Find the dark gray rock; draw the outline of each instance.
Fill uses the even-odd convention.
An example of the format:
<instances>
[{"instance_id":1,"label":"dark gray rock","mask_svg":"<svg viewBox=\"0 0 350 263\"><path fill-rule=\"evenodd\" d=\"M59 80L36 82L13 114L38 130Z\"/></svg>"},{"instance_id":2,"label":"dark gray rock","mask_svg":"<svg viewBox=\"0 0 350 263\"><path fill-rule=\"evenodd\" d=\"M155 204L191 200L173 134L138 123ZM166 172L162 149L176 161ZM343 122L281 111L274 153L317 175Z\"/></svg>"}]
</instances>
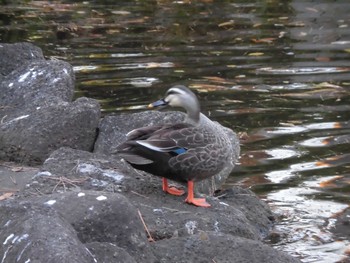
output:
<instances>
[{"instance_id":1,"label":"dark gray rock","mask_svg":"<svg viewBox=\"0 0 350 263\"><path fill-rule=\"evenodd\" d=\"M45 60L41 48L37 47L30 43L19 43L11 44L1 43L0 46L0 80L2 80L2 77L7 75L14 70L27 64L33 60Z\"/></svg>"},{"instance_id":2,"label":"dark gray rock","mask_svg":"<svg viewBox=\"0 0 350 263\"><path fill-rule=\"evenodd\" d=\"M239 207L240 211L244 214L247 219L255 228L259 235L264 237L268 234L266 226L270 226L275 219L268 206L266 203L261 201L252 191L238 187L232 187L234 188L226 189L216 194L221 197L220 198L221 201L226 203L234 207Z\"/></svg>"},{"instance_id":3,"label":"dark gray rock","mask_svg":"<svg viewBox=\"0 0 350 263\"><path fill-rule=\"evenodd\" d=\"M26 197L35 190L44 193L52 193L52 191L64 191L70 189L76 191L93 189L111 192L120 192L130 200L143 214L153 237L158 240L178 236L187 236L203 231L215 231L256 240L260 240L267 235L271 225L272 214L268 207L255 196L251 191L242 189L238 187L220 193L220 197L210 197L206 199L213 205L210 209L200 208L184 203L184 197L178 197L166 194L162 191L160 178L149 175L138 174L133 169L129 170L128 165L110 156L84 152L66 148L61 148L51 154L34 180L25 191ZM57 185L57 178L64 177L77 183L75 185Z\"/></svg>"},{"instance_id":4,"label":"dark gray rock","mask_svg":"<svg viewBox=\"0 0 350 263\"><path fill-rule=\"evenodd\" d=\"M87 247L91 252L99 263L113 263L117 262L128 263L137 263L126 251L126 250L119 247L111 243L98 242L94 242L92 243L86 244Z\"/></svg>"},{"instance_id":5,"label":"dark gray rock","mask_svg":"<svg viewBox=\"0 0 350 263\"><path fill-rule=\"evenodd\" d=\"M40 205L45 204L50 206L61 214L68 223L77 231L77 235L82 243L88 243L96 242L103 243L110 243L116 246L124 249L127 253L120 253L124 258L128 252L138 262L154 262L155 259L149 246L142 223L135 207L122 195L116 193L112 193L89 191L81 191L79 192L68 192L60 194L46 195L32 200ZM112 256L117 250L111 250ZM114 258L109 254L110 259ZM94 246L96 251L98 246Z\"/></svg>"},{"instance_id":6,"label":"dark gray rock","mask_svg":"<svg viewBox=\"0 0 350 263\"><path fill-rule=\"evenodd\" d=\"M300 261L288 255L279 252L266 245L256 241L215 232L202 232L191 236L180 238L174 238L154 243L155 251L159 262L174 262L178 263L207 262L234 263L260 263L264 262L273 263L296 263Z\"/></svg>"},{"instance_id":7,"label":"dark gray rock","mask_svg":"<svg viewBox=\"0 0 350 263\"><path fill-rule=\"evenodd\" d=\"M29 108L19 116L14 118L3 118L3 122L0 125L0 159L32 164L43 162L49 155L53 151L63 146L67 146L88 151L92 151L96 133L96 128L98 124L100 116L100 111L99 104L94 100L84 98L80 98L72 103L60 101L35 108Z\"/></svg>"},{"instance_id":8,"label":"dark gray rock","mask_svg":"<svg viewBox=\"0 0 350 263\"><path fill-rule=\"evenodd\" d=\"M43 262L60 263L65 262L69 263L94 262L93 256L79 240L74 229L53 209L46 205L36 205L30 202L5 201L0 203L0 224L1 228L0 235L1 244L0 249L0 253L3 263L22 262L40 263Z\"/></svg>"},{"instance_id":9,"label":"dark gray rock","mask_svg":"<svg viewBox=\"0 0 350 263\"><path fill-rule=\"evenodd\" d=\"M161 180L154 176L137 173L126 164L110 155L106 155L67 148L61 148L52 153L44 163L42 168L18 198L32 199L38 205L52 203L51 208L55 209L77 232L77 237L90 248L89 244L94 243L92 253L97 259L102 258L103 262L114 262L113 258L121 258L126 261L144 262L144 258L152 258L153 262L207 262L213 259L220 262L300 262L263 244L261 240L267 235L271 226L273 216L267 205L258 199L251 191L242 189L238 187L221 192L219 197L209 197L208 201L213 206L208 209L192 206L183 202L183 197L172 196L164 193L161 189ZM138 209L155 243L148 244L147 238L141 226L141 219L135 214ZM41 197L33 197L33 193L45 194ZM97 200L97 196L105 196L105 199ZM107 249L105 254L100 250ZM105 243L114 244L109 246ZM94 189L99 191L89 191Z\"/></svg>"},{"instance_id":10,"label":"dark gray rock","mask_svg":"<svg viewBox=\"0 0 350 263\"><path fill-rule=\"evenodd\" d=\"M112 154L115 152L118 145L126 140L126 134L130 131L136 128L160 124L165 124L181 122L185 118L185 114L181 112L168 112L149 111L133 114L124 114L116 116L107 116L101 120L99 128L99 135L95 144L94 153ZM233 147L235 154L232 158L232 162L227 162L226 167L219 173L213 177L198 183L195 186L196 191L208 194L212 194L222 186L231 172L234 166L233 164L238 161L240 149L239 140L236 134L228 128L222 127L228 135L231 140L231 147Z\"/></svg>"},{"instance_id":11,"label":"dark gray rock","mask_svg":"<svg viewBox=\"0 0 350 263\"><path fill-rule=\"evenodd\" d=\"M2 79L0 86L0 159L30 164L37 164L43 162L52 151L64 146L90 151L92 151L97 132L97 128L100 117L100 107L96 100L84 98L71 102L73 97L75 76L71 65L65 62L56 60L47 61L43 58L41 50L29 44L22 43L20 44L0 44L0 54L4 59L2 63L2 73L6 74ZM9 53L14 55L13 61L9 58Z\"/></svg>"},{"instance_id":12,"label":"dark gray rock","mask_svg":"<svg viewBox=\"0 0 350 263\"><path fill-rule=\"evenodd\" d=\"M30 107L32 105L37 107L45 104L50 97L58 98L66 102L70 102L73 99L75 78L72 66L68 63L63 61L55 60L48 61L44 60L36 60L19 67L14 70L3 78L0 87L1 90L0 101L2 105L6 105L7 113L17 109L18 107L22 109Z\"/></svg>"}]
</instances>

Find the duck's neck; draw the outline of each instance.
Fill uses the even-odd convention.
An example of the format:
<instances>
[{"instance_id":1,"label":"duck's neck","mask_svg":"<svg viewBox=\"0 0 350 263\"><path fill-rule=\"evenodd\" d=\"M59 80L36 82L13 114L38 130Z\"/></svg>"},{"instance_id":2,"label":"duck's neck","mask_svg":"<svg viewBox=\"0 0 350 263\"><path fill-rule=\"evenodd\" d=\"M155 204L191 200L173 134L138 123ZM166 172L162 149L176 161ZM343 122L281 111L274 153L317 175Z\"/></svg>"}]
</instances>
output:
<instances>
[{"instance_id":1,"label":"duck's neck","mask_svg":"<svg viewBox=\"0 0 350 263\"><path fill-rule=\"evenodd\" d=\"M199 124L200 118L200 110L198 106L196 110L195 110L192 108L191 110L187 110L187 115L185 121L188 123L195 124Z\"/></svg>"}]
</instances>

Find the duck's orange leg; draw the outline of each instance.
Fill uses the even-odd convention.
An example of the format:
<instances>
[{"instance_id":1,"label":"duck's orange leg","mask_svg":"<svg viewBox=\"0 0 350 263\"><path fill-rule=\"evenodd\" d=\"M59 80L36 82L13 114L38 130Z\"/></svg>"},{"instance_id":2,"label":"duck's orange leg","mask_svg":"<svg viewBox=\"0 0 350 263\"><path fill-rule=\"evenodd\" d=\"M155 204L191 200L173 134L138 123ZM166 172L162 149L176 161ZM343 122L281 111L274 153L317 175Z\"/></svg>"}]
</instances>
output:
<instances>
[{"instance_id":1,"label":"duck's orange leg","mask_svg":"<svg viewBox=\"0 0 350 263\"><path fill-rule=\"evenodd\" d=\"M162 178L162 187L163 191L173 195L180 196L184 194L185 192L184 190L178 189L175 187L169 187L168 182L166 178Z\"/></svg>"},{"instance_id":2,"label":"duck's orange leg","mask_svg":"<svg viewBox=\"0 0 350 263\"><path fill-rule=\"evenodd\" d=\"M212 206L210 204L206 202L205 198L194 198L194 182L192 181L188 181L188 195L185 201L186 202L190 204L192 204L196 206L203 207L208 207Z\"/></svg>"}]
</instances>

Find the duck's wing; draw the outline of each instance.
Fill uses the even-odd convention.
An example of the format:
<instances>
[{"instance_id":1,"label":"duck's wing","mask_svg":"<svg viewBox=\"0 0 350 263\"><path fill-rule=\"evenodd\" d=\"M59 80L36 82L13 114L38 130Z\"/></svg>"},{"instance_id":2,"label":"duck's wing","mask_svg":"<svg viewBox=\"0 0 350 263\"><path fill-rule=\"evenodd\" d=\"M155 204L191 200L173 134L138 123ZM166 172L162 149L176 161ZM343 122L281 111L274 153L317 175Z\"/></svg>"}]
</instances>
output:
<instances>
[{"instance_id":1,"label":"duck's wing","mask_svg":"<svg viewBox=\"0 0 350 263\"><path fill-rule=\"evenodd\" d=\"M189 128L190 124L180 123L181 124L152 126L139 128L132 131L127 134L127 141L118 146L117 151L120 156L130 163L140 165L149 164L155 161L152 157L152 152L157 153L163 153L169 155L169 158L174 155L180 154L186 151L185 145L179 144L173 135Z\"/></svg>"}]
</instances>

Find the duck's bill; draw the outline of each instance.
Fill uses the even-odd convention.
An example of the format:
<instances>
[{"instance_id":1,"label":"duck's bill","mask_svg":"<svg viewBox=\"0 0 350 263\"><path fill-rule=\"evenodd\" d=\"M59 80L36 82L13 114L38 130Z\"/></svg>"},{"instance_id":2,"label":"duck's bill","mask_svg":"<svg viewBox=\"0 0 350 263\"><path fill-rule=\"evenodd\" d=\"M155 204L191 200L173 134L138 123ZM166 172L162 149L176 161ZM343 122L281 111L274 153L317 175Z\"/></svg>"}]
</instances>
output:
<instances>
[{"instance_id":1,"label":"duck's bill","mask_svg":"<svg viewBox=\"0 0 350 263\"><path fill-rule=\"evenodd\" d=\"M164 107L168 105L168 101L167 103L164 99L161 99L148 105L148 108Z\"/></svg>"}]
</instances>

